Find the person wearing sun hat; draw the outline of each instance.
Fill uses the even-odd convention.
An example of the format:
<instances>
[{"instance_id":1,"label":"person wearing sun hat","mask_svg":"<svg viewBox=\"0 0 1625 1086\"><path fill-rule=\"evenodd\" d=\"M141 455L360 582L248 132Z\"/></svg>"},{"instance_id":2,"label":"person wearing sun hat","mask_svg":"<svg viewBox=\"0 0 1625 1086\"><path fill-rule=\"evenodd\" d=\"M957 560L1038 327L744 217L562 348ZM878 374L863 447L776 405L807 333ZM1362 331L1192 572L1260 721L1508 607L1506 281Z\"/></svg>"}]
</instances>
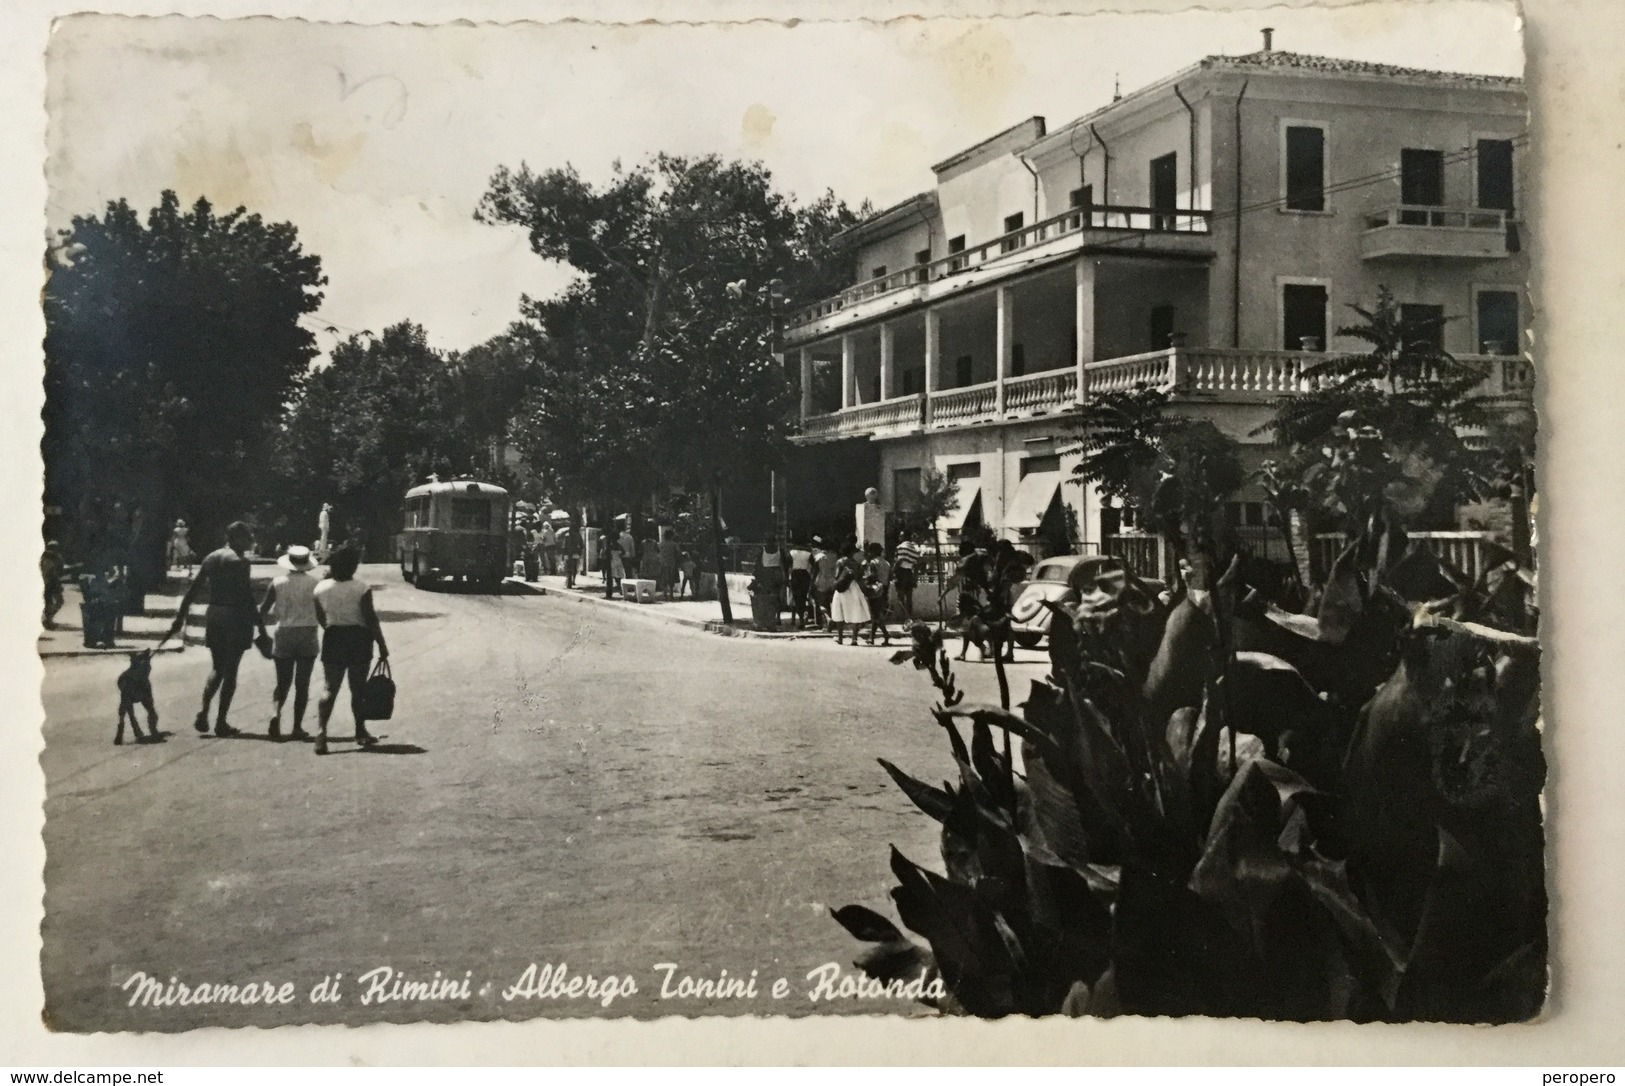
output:
<instances>
[{"instance_id":1,"label":"person wearing sun hat","mask_svg":"<svg viewBox=\"0 0 1625 1086\"><path fill-rule=\"evenodd\" d=\"M317 579L309 574L315 565L311 548L295 545L289 547L276 563L285 571L275 578L261 607L262 619L276 622L272 644L272 658L277 673L273 697L274 712L267 735L280 738L282 711L290 688L294 693L293 722L290 738L301 740L307 737L302 725L308 702L311 678L320 647L319 627L314 600Z\"/></svg>"}]
</instances>

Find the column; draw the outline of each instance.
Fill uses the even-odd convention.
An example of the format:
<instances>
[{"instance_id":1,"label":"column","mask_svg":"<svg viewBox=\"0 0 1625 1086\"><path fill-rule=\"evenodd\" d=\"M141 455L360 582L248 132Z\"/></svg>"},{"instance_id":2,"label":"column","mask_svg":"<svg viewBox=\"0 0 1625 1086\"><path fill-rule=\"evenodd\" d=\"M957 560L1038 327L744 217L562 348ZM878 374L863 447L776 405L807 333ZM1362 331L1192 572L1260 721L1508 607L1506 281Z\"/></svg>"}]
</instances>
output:
<instances>
[{"instance_id":1,"label":"column","mask_svg":"<svg viewBox=\"0 0 1625 1086\"><path fill-rule=\"evenodd\" d=\"M857 396L855 366L855 344L852 335L842 335L841 340L841 364L842 368L841 389L841 405L843 409L857 405Z\"/></svg>"},{"instance_id":2,"label":"column","mask_svg":"<svg viewBox=\"0 0 1625 1086\"><path fill-rule=\"evenodd\" d=\"M925 328L924 388L925 392L924 425L928 427L932 424L933 398L938 386L940 363L940 312L934 308L928 308L924 313Z\"/></svg>"},{"instance_id":3,"label":"column","mask_svg":"<svg viewBox=\"0 0 1625 1086\"><path fill-rule=\"evenodd\" d=\"M882 323L880 327L880 398L883 402L896 396L895 387L894 330L890 323Z\"/></svg>"},{"instance_id":4,"label":"column","mask_svg":"<svg viewBox=\"0 0 1625 1086\"><path fill-rule=\"evenodd\" d=\"M809 349L803 347L799 352L801 416L803 422L814 413L813 384L813 359Z\"/></svg>"},{"instance_id":5,"label":"column","mask_svg":"<svg viewBox=\"0 0 1625 1086\"><path fill-rule=\"evenodd\" d=\"M1094 326L1095 264L1091 259L1083 258L1074 265L1075 293L1075 332L1076 348L1075 363L1077 378L1076 401L1081 404L1088 399L1087 375L1086 365L1095 360Z\"/></svg>"},{"instance_id":6,"label":"column","mask_svg":"<svg viewBox=\"0 0 1625 1086\"><path fill-rule=\"evenodd\" d=\"M995 413L1001 417L1005 410L1005 383L1010 374L1013 356L1013 301L1010 288L1001 286L996 292L996 362L995 385Z\"/></svg>"}]
</instances>

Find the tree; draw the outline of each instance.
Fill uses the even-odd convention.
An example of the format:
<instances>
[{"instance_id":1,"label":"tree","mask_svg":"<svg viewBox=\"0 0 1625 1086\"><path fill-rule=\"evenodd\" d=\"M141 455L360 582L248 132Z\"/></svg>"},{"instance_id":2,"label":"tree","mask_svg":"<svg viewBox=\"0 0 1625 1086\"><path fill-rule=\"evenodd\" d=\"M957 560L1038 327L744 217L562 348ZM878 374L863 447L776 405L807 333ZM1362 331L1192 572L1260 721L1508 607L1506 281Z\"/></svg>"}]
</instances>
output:
<instances>
[{"instance_id":1,"label":"tree","mask_svg":"<svg viewBox=\"0 0 1625 1086\"><path fill-rule=\"evenodd\" d=\"M919 480L919 494L914 510L915 515L929 526L932 547L933 575L938 587L939 624L946 592L942 569L940 522L957 510L961 499L957 486L946 474L932 467L922 468Z\"/></svg>"},{"instance_id":2,"label":"tree","mask_svg":"<svg viewBox=\"0 0 1625 1086\"><path fill-rule=\"evenodd\" d=\"M243 207L221 216L202 198L186 211L168 190L143 221L124 199L109 203L101 216L77 216L57 240L44 299L46 322L45 427L46 501L61 508L82 558L122 557L128 541L151 574L161 569L163 540L177 515L188 519L194 540L207 541L251 507L267 478L266 455L282 407L317 351L313 336L298 320L319 307L324 279L318 257L303 252L292 224L266 222Z\"/></svg>"},{"instance_id":3,"label":"tree","mask_svg":"<svg viewBox=\"0 0 1625 1086\"><path fill-rule=\"evenodd\" d=\"M1337 331L1371 345L1367 352L1332 358L1305 371L1306 390L1283 400L1266 428L1285 453L1273 468L1276 475L1296 482L1285 490L1292 503L1343 531L1373 558L1378 541L1402 535L1406 527L1449 521L1459 505L1493 494L1499 479L1515 472L1523 442L1512 443L1513 461L1504 463L1509 448L1477 448L1468 435L1498 424L1497 415L1477 392L1487 374L1480 365L1456 360L1440 347L1434 321L1406 321L1389 288L1381 287L1375 307L1350 306L1362 321Z\"/></svg>"},{"instance_id":4,"label":"tree","mask_svg":"<svg viewBox=\"0 0 1625 1086\"><path fill-rule=\"evenodd\" d=\"M1200 587L1229 560L1230 543L1225 507L1227 500L1245 481L1234 443L1210 422L1169 412L1170 391L1140 385L1128 390L1103 393L1089 402L1080 415L1084 456L1074 473L1082 483L1095 483L1102 493L1132 505L1198 574Z\"/></svg>"},{"instance_id":5,"label":"tree","mask_svg":"<svg viewBox=\"0 0 1625 1086\"><path fill-rule=\"evenodd\" d=\"M772 357L777 309L832 290L831 240L858 217L830 194L801 208L773 188L771 175L761 164L660 155L596 188L569 167L538 172L498 169L476 213L481 221L517 224L528 229L533 251L580 271L582 282L561 300L527 304L527 313L551 347L523 429L537 468L600 496L629 490L635 512L655 481L702 490L710 496L716 574L723 585L718 505L720 489L728 482L777 463L793 424L790 388ZM718 590L724 621L732 621L727 592Z\"/></svg>"},{"instance_id":6,"label":"tree","mask_svg":"<svg viewBox=\"0 0 1625 1086\"><path fill-rule=\"evenodd\" d=\"M273 500L273 515L296 539L313 524L320 501L331 501L350 526L363 526L371 539L386 539L398 531L402 494L431 474L446 476L468 471L477 465L481 448L459 422L463 411L458 399L458 380L444 356L428 345L422 327L403 321L376 337L356 335L334 347L330 364L309 374L286 414L277 445L276 466L285 484Z\"/></svg>"},{"instance_id":7,"label":"tree","mask_svg":"<svg viewBox=\"0 0 1625 1086\"><path fill-rule=\"evenodd\" d=\"M510 431L520 406L539 378L540 366L527 329L522 325L517 325L465 351L453 353L446 359L452 381L452 392L460 415L459 422L468 438L478 446L492 450L492 473L503 471L504 453L509 442Z\"/></svg>"}]
</instances>

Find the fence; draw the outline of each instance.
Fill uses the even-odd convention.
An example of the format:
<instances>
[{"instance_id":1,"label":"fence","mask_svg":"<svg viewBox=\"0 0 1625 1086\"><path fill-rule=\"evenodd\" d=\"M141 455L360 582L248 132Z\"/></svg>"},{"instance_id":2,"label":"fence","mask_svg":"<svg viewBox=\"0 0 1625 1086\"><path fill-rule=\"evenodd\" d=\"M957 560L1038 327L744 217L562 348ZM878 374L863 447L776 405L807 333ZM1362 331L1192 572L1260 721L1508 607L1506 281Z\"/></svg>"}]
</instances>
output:
<instances>
[{"instance_id":1,"label":"fence","mask_svg":"<svg viewBox=\"0 0 1625 1086\"><path fill-rule=\"evenodd\" d=\"M1464 573L1473 582L1495 562L1495 553L1502 549L1491 533L1479 531L1436 531L1432 532L1410 532L1407 537L1411 544L1423 546L1441 560ZM1314 536L1318 569L1329 570L1338 555L1347 544L1347 537L1342 533L1325 533Z\"/></svg>"},{"instance_id":2,"label":"fence","mask_svg":"<svg viewBox=\"0 0 1625 1086\"><path fill-rule=\"evenodd\" d=\"M1136 576L1149 579L1168 580L1173 560L1166 542L1160 535L1150 534L1105 535L1103 542L1104 552L1121 560Z\"/></svg>"}]
</instances>

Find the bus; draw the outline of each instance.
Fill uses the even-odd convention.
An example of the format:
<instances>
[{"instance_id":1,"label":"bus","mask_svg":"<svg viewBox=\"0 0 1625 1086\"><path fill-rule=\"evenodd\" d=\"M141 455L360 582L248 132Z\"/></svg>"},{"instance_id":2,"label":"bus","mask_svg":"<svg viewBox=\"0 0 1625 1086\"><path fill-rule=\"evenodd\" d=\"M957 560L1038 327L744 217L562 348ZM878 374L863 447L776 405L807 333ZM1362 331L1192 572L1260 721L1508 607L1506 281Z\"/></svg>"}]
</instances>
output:
<instances>
[{"instance_id":1,"label":"bus","mask_svg":"<svg viewBox=\"0 0 1625 1086\"><path fill-rule=\"evenodd\" d=\"M427 483L408 490L404 500L402 534L398 537L397 550L403 579L423 590L442 578L457 578L493 590L502 583L509 565L509 532L510 496L504 488L471 479Z\"/></svg>"}]
</instances>

